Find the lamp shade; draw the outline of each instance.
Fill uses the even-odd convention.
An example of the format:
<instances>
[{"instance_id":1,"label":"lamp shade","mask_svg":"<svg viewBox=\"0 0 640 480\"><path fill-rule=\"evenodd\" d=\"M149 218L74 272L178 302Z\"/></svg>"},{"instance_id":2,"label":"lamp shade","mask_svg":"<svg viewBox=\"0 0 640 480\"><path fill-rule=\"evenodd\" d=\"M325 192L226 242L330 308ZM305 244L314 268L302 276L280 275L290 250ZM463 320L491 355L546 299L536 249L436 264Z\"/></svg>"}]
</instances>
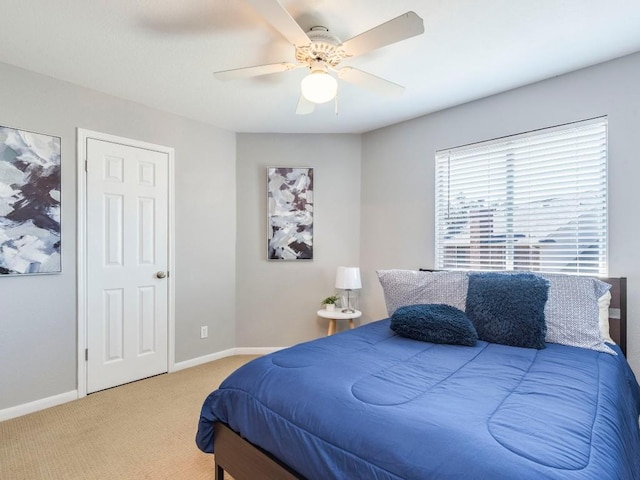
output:
<instances>
[{"instance_id":1,"label":"lamp shade","mask_svg":"<svg viewBox=\"0 0 640 480\"><path fill-rule=\"evenodd\" d=\"M304 78L301 83L301 88L302 94L308 101L318 104L327 102L335 98L337 91L337 82L335 78L329 74L321 70L315 70Z\"/></svg>"},{"instance_id":2,"label":"lamp shade","mask_svg":"<svg viewBox=\"0 0 640 480\"><path fill-rule=\"evenodd\" d=\"M362 287L361 282L360 271L358 267L346 267L340 266L337 270L335 288L340 289L348 290L359 289Z\"/></svg>"}]
</instances>

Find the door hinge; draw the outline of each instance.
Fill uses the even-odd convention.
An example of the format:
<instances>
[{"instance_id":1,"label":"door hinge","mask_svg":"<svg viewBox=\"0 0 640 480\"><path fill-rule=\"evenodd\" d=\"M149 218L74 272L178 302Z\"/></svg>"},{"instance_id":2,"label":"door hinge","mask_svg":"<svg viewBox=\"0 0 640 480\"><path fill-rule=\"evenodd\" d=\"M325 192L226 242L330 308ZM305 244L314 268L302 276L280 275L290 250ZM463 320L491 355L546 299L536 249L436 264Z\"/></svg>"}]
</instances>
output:
<instances>
[{"instance_id":1,"label":"door hinge","mask_svg":"<svg viewBox=\"0 0 640 480\"><path fill-rule=\"evenodd\" d=\"M88 170L88 162L86 159L84 163L85 171L86 173Z\"/></svg>"},{"instance_id":2,"label":"door hinge","mask_svg":"<svg viewBox=\"0 0 640 480\"><path fill-rule=\"evenodd\" d=\"M85 361L88 361L88 349L85 349Z\"/></svg>"}]
</instances>

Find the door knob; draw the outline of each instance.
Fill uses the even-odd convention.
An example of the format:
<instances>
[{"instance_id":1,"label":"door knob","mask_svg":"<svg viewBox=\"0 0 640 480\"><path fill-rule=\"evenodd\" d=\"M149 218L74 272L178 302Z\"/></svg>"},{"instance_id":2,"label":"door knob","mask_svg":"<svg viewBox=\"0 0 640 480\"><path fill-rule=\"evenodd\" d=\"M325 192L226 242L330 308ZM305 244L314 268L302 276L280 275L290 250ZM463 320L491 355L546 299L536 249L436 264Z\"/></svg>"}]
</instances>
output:
<instances>
[{"instance_id":1,"label":"door knob","mask_svg":"<svg viewBox=\"0 0 640 480\"><path fill-rule=\"evenodd\" d=\"M156 277L160 279L162 279L166 277L166 273L162 271L160 271L156 273Z\"/></svg>"}]
</instances>

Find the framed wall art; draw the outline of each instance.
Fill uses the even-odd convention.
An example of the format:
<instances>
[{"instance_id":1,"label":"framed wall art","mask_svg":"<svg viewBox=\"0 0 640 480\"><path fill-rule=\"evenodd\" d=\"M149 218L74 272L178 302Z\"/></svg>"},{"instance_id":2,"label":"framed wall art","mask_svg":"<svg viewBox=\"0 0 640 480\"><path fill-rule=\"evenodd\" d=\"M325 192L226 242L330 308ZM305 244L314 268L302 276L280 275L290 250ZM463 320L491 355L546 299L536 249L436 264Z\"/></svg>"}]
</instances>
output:
<instances>
[{"instance_id":1,"label":"framed wall art","mask_svg":"<svg viewBox=\"0 0 640 480\"><path fill-rule=\"evenodd\" d=\"M61 138L12 128L0 126L0 275L9 275L55 273L61 272Z\"/></svg>"},{"instance_id":2,"label":"framed wall art","mask_svg":"<svg viewBox=\"0 0 640 480\"><path fill-rule=\"evenodd\" d=\"M313 168L268 167L267 172L268 216L268 260L313 260Z\"/></svg>"}]
</instances>

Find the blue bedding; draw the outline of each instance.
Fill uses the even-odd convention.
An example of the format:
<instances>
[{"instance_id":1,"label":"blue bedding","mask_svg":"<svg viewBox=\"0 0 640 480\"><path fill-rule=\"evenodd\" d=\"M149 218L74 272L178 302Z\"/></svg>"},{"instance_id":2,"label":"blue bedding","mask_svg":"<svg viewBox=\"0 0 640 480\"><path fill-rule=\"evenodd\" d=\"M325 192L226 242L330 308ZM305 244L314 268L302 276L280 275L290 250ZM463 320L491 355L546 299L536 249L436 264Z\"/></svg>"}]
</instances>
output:
<instances>
[{"instance_id":1,"label":"blue bedding","mask_svg":"<svg viewBox=\"0 0 640 480\"><path fill-rule=\"evenodd\" d=\"M639 386L621 352L616 356L580 348L548 343L542 350L506 346L479 341L474 347L432 344L395 336L386 319L339 334L302 344L254 360L235 372L204 401L196 440L201 451L213 452L213 423L220 420L254 444L264 448L308 479L613 479L640 479Z\"/></svg>"}]
</instances>

